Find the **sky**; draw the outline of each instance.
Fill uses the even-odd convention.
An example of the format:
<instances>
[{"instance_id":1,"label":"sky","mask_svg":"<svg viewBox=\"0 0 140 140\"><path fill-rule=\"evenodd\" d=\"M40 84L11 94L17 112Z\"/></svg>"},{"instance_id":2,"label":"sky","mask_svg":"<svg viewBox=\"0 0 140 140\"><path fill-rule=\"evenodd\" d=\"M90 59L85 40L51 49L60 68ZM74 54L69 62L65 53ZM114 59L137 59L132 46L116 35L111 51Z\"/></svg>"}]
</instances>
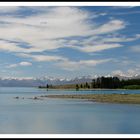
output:
<instances>
[{"instance_id":1,"label":"sky","mask_svg":"<svg viewBox=\"0 0 140 140\"><path fill-rule=\"evenodd\" d=\"M111 75L132 76L140 74L140 7L135 7L129 6L125 7L115 6L68 6L69 7L61 6L11 6L1 6L0 9L0 77L20 77L29 78L34 77L34 78L46 76L48 77L67 78L73 78L79 76L85 76L89 75L93 76L102 75Z\"/></svg>"}]
</instances>

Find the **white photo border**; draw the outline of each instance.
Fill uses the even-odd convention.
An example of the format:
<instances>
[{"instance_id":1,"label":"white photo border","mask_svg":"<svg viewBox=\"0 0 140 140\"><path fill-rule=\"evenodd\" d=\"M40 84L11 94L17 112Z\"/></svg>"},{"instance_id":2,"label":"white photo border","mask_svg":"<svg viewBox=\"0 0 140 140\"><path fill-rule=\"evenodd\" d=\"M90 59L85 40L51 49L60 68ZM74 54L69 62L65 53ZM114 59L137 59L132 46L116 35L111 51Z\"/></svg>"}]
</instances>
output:
<instances>
[{"instance_id":1,"label":"white photo border","mask_svg":"<svg viewBox=\"0 0 140 140\"><path fill-rule=\"evenodd\" d=\"M140 2L0 2L0 6L140 6ZM0 138L140 138L140 134L0 134Z\"/></svg>"}]
</instances>

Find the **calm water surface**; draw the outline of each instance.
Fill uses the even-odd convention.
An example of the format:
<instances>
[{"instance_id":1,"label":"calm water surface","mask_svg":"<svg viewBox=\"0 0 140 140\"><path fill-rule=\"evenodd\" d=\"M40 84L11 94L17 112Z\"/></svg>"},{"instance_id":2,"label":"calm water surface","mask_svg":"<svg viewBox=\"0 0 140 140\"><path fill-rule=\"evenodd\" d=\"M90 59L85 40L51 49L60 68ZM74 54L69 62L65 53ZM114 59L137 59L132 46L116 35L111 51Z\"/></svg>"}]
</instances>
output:
<instances>
[{"instance_id":1,"label":"calm water surface","mask_svg":"<svg viewBox=\"0 0 140 140\"><path fill-rule=\"evenodd\" d=\"M27 134L140 134L140 105L138 105L124 104L126 105L118 104L96 103L87 101L66 99L51 99L49 98L45 100L37 100L27 99L27 98L36 96L40 95L51 94L85 94L83 93L89 94L93 94L97 93L101 94L106 93L108 94L113 93L135 93L140 94L140 90L104 90L98 91L100 90L90 91L73 91L75 90L68 91L54 90L48 91L40 89L34 88L15 88L0 87L0 133L3 134L10 133L18 134L18 133L22 134L26 133ZM17 99L12 98L16 96L23 97L26 99Z\"/></svg>"}]
</instances>

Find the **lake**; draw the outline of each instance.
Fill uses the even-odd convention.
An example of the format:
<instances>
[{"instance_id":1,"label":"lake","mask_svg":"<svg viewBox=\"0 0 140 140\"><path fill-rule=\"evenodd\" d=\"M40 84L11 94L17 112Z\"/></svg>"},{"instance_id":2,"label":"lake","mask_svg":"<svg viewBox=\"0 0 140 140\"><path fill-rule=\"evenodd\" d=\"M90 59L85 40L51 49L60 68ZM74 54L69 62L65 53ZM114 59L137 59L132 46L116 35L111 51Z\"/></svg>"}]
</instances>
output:
<instances>
[{"instance_id":1,"label":"lake","mask_svg":"<svg viewBox=\"0 0 140 140\"><path fill-rule=\"evenodd\" d=\"M124 104L118 104L98 103L89 101L74 99L54 99L48 98L45 100L33 100L28 98L36 96L51 94L96 94L100 94L107 93L105 94L118 93L126 93L128 94L133 93L140 94L140 90L107 90L77 91L73 90L69 91L61 90L50 90L48 91L44 89L32 88L27 88L5 87L0 87L0 134L140 134L140 105ZM17 96L21 97L20 98L24 97L26 99L13 99Z\"/></svg>"}]
</instances>

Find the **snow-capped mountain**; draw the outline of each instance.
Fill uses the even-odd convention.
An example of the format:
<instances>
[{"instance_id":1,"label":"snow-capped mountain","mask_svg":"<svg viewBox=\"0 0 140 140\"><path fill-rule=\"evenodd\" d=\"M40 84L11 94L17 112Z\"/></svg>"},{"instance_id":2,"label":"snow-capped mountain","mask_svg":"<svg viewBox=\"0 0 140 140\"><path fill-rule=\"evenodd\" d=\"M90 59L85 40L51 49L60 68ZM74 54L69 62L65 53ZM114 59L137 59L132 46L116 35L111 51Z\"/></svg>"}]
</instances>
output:
<instances>
[{"instance_id":1,"label":"snow-capped mountain","mask_svg":"<svg viewBox=\"0 0 140 140\"><path fill-rule=\"evenodd\" d=\"M136 75L138 74L131 76L127 76L117 75L113 75L119 78L120 80L125 79L123 80L132 79L140 79L140 75Z\"/></svg>"},{"instance_id":2,"label":"snow-capped mountain","mask_svg":"<svg viewBox=\"0 0 140 140\"><path fill-rule=\"evenodd\" d=\"M90 82L92 81L92 77L88 76L84 76L82 77L77 77L72 79L64 78L59 78L49 77L33 78L0 78L0 84L1 88L2 86L6 87L10 86L11 87L35 87L41 85L41 86L45 86L47 84L57 85L72 84L77 84L86 82Z\"/></svg>"},{"instance_id":3,"label":"snow-capped mountain","mask_svg":"<svg viewBox=\"0 0 140 140\"><path fill-rule=\"evenodd\" d=\"M86 76L76 77L71 79L67 78L63 78L47 77L31 78L0 78L0 87L37 87L41 85L42 86L44 86L48 84L57 85L73 84L77 84L84 83L88 82L88 83L92 81L92 79L96 79L98 76L96 75L92 76L88 75L90 76ZM116 76L120 79L140 79L140 75L136 75L132 77L126 77L118 75L114 75Z\"/></svg>"}]
</instances>

